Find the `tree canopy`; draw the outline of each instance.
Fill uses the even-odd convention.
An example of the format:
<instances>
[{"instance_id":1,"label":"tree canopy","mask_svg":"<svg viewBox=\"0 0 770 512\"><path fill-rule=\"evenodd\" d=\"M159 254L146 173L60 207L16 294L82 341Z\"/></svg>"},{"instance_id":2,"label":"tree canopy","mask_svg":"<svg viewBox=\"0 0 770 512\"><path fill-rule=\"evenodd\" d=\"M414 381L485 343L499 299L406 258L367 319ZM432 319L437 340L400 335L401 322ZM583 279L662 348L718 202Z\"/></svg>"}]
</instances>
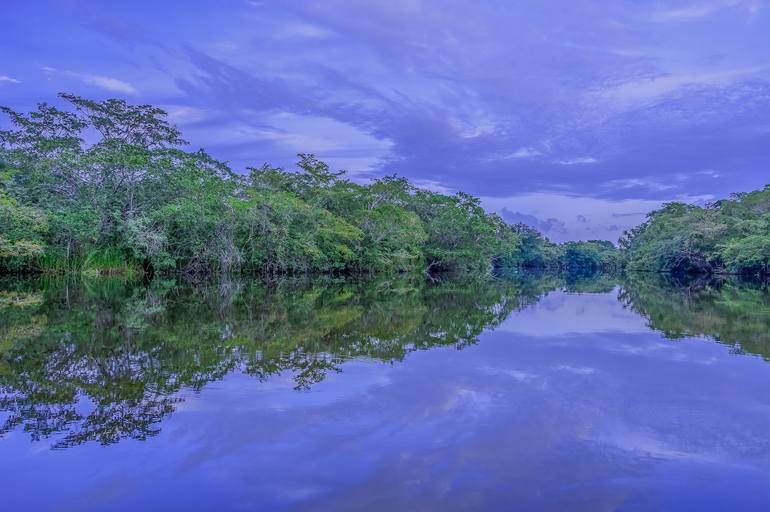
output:
<instances>
[{"instance_id":1,"label":"tree canopy","mask_svg":"<svg viewBox=\"0 0 770 512\"><path fill-rule=\"evenodd\" d=\"M187 151L180 132L168 122L165 111L149 105L132 105L120 100L94 101L62 93L68 108L62 109L44 103L28 115L3 108L11 126L0 133L0 269L7 270L122 272L182 272L192 274L239 271L267 273L449 271L488 272L495 267L546 267L563 265L564 250L524 225L508 225L500 216L485 211L478 198L461 192L450 196L422 189L397 176L386 176L366 184L355 183L311 154L300 154L296 169L286 170L265 164L241 176L203 151Z\"/></svg>"},{"instance_id":2,"label":"tree canopy","mask_svg":"<svg viewBox=\"0 0 770 512\"><path fill-rule=\"evenodd\" d=\"M649 214L645 222L626 233L620 241L624 262L629 269L693 273L729 273L759 275L770 275L770 184L762 189L751 192L734 194L728 199L717 201L702 207L680 203L669 203Z\"/></svg>"}]
</instances>

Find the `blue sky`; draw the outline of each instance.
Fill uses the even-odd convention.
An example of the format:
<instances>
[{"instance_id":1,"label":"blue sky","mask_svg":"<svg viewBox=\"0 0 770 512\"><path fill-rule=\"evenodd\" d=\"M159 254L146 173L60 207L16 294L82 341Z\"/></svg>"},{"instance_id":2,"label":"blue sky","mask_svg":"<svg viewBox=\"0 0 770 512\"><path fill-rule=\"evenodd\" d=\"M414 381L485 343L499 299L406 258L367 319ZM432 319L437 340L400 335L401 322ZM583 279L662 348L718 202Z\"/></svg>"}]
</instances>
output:
<instances>
[{"instance_id":1,"label":"blue sky","mask_svg":"<svg viewBox=\"0 0 770 512\"><path fill-rule=\"evenodd\" d=\"M0 103L24 111L64 90L93 98L119 97L163 106L195 147L201 147L238 169L267 162L290 167L297 152L311 152L348 171L358 180L395 172L436 191L466 191L482 197L485 206L512 221L524 220L556 240L598 238L617 239L623 230L640 222L648 211L671 199L702 203L734 192L759 188L770 181L770 2L755 0L621 1L515 1L387 0L160 2L27 1L4 0L0 17Z\"/></svg>"}]
</instances>

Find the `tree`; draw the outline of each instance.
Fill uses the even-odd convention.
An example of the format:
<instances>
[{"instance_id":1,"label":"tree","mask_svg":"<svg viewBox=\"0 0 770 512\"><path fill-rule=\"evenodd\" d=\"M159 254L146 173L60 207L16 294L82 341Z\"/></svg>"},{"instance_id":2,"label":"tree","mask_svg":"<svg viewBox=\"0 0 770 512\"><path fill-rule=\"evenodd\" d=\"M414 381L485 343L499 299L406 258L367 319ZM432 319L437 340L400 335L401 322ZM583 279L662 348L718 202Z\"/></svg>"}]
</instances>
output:
<instances>
[{"instance_id":1,"label":"tree","mask_svg":"<svg viewBox=\"0 0 770 512\"><path fill-rule=\"evenodd\" d=\"M624 262L628 268L679 273L720 273L769 274L770 267L770 186L760 190L732 195L730 199L723 200L701 207L679 203L670 203L651 213L643 224L624 234L620 241Z\"/></svg>"},{"instance_id":2,"label":"tree","mask_svg":"<svg viewBox=\"0 0 770 512\"><path fill-rule=\"evenodd\" d=\"M13 175L0 160L0 268L13 269L23 268L28 265L31 260L43 254L46 246L43 238L48 230L48 219L44 213L34 208L21 205L12 197L8 195L6 187Z\"/></svg>"}]
</instances>

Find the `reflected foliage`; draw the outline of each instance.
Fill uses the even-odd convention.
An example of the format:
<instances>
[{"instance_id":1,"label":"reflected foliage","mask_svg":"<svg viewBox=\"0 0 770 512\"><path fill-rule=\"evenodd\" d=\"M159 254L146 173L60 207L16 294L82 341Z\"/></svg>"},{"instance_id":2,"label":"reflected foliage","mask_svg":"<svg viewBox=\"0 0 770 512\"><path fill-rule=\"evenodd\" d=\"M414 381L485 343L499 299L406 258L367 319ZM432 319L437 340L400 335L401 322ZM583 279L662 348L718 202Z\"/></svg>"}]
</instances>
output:
<instances>
[{"instance_id":1,"label":"reflected foliage","mask_svg":"<svg viewBox=\"0 0 770 512\"><path fill-rule=\"evenodd\" d=\"M157 279L145 286L114 279L86 281L50 280L3 282L0 306L0 411L0 435L20 427L37 440L54 436L54 446L62 448L90 441L108 444L127 438L144 439L158 433L160 421L174 410L180 389L197 390L233 371L241 371L263 381L283 372L290 373L298 390L309 389L348 359L362 357L391 362L401 360L410 352L438 346L464 347L474 343L482 330L496 326L513 311L535 301L546 291L532 282L465 277L427 284L422 280L284 280L272 283L229 281L189 284Z\"/></svg>"},{"instance_id":2,"label":"reflected foliage","mask_svg":"<svg viewBox=\"0 0 770 512\"><path fill-rule=\"evenodd\" d=\"M463 275L432 282L406 275L391 279L283 279L271 282L230 280L199 282L155 279L145 284L119 279L21 279L0 281L0 436L16 430L26 431L33 440L49 439L55 449L91 442L110 444L125 439L146 439L159 433L163 419L173 412L186 393L195 392L235 371L264 382L279 375L291 377L296 391L306 390L344 368L343 363L355 357L395 364L415 351L441 347L463 348L475 343L482 331L495 328L513 312L531 305L556 288L575 293L607 293L617 288L618 278L588 273L507 273L492 279ZM763 285L723 280L681 282L655 274L623 276L618 300L648 319L650 326L672 339L705 334L734 347L736 353L749 352L770 359L770 295Z\"/></svg>"},{"instance_id":3,"label":"reflected foliage","mask_svg":"<svg viewBox=\"0 0 770 512\"><path fill-rule=\"evenodd\" d=\"M623 287L619 297L624 304L648 319L651 328L662 332L667 338L674 339L696 336L707 336L733 347L736 353L752 353L770 361L770 296L766 282L751 281L734 278L719 278L715 279L643 273L627 275L623 280Z\"/></svg>"}]
</instances>

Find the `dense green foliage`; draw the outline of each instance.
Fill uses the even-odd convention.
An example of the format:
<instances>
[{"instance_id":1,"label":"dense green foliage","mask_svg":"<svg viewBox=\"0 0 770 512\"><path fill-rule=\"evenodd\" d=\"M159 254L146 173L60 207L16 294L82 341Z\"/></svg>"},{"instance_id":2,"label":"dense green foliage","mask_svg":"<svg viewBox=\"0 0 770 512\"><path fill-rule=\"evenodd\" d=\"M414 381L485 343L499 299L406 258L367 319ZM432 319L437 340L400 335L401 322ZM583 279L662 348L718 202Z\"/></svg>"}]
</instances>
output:
<instances>
[{"instance_id":1,"label":"dense green foliage","mask_svg":"<svg viewBox=\"0 0 770 512\"><path fill-rule=\"evenodd\" d=\"M733 194L732 199L718 201L704 207L675 203L670 203L648 215L646 222L626 233L620 242L623 258L629 269L677 272L710 273L734 273L758 275L770 275L770 185L763 189L747 193Z\"/></svg>"},{"instance_id":2,"label":"dense green foliage","mask_svg":"<svg viewBox=\"0 0 770 512\"><path fill-rule=\"evenodd\" d=\"M565 271L569 273L585 273L606 272L611 273L619 270L621 266L619 252L612 242L600 240L580 241L573 241L558 245L551 242L536 230L523 224L517 224L511 227L519 239L518 250L500 258L499 263L502 268L520 268L554 270Z\"/></svg>"},{"instance_id":3,"label":"dense green foliage","mask_svg":"<svg viewBox=\"0 0 770 512\"><path fill-rule=\"evenodd\" d=\"M520 240L518 250L514 252L501 257L499 263L502 268L552 269L559 268L563 260L563 252L562 248L551 242L535 229L524 224L515 224L512 228Z\"/></svg>"},{"instance_id":4,"label":"dense green foliage","mask_svg":"<svg viewBox=\"0 0 770 512\"><path fill-rule=\"evenodd\" d=\"M12 268L20 268L31 263L34 259L42 255L44 246L43 238L48 229L47 217L41 212L33 208L19 204L17 200L8 194L5 184L11 174L0 161L0 260Z\"/></svg>"},{"instance_id":5,"label":"dense green foliage","mask_svg":"<svg viewBox=\"0 0 770 512\"><path fill-rule=\"evenodd\" d=\"M568 242L563 245L563 265L565 269L569 271L608 272L616 272L620 267L620 259L618 250L610 241L591 240L580 242Z\"/></svg>"},{"instance_id":6,"label":"dense green foliage","mask_svg":"<svg viewBox=\"0 0 770 512\"><path fill-rule=\"evenodd\" d=\"M183 272L192 274L239 271L263 273L449 271L487 272L494 268L531 268L613 272L621 268L672 272L770 274L770 186L701 207L672 202L651 213L643 224L625 233L620 242L622 257L609 241L553 243L525 224L510 225L481 207L479 199L463 193L445 195L417 188L404 179L390 176L361 185L311 155L301 154L296 170L289 171L265 165L240 176L202 151L186 152L180 132L166 121L166 112L148 105L131 105L121 100L93 101L62 93L70 108L66 111L43 103L29 115L2 108L10 122L9 130L0 131L0 271L78 271L98 273Z\"/></svg>"},{"instance_id":7,"label":"dense green foliage","mask_svg":"<svg viewBox=\"0 0 770 512\"><path fill-rule=\"evenodd\" d=\"M402 178L386 177L361 186L310 155L301 155L297 171L286 171L265 165L242 177L201 151L183 151L181 134L166 121L164 111L147 105L133 106L119 99L97 102L62 94L72 108L64 111L44 103L28 116L3 108L11 122L10 130L0 131L0 228L0 270L69 270L120 271L180 271L194 274L242 270L269 273L437 270L489 271L494 264L514 260L520 249L521 233L496 215L485 212L477 198L461 193L450 196L418 189Z\"/></svg>"}]
</instances>

